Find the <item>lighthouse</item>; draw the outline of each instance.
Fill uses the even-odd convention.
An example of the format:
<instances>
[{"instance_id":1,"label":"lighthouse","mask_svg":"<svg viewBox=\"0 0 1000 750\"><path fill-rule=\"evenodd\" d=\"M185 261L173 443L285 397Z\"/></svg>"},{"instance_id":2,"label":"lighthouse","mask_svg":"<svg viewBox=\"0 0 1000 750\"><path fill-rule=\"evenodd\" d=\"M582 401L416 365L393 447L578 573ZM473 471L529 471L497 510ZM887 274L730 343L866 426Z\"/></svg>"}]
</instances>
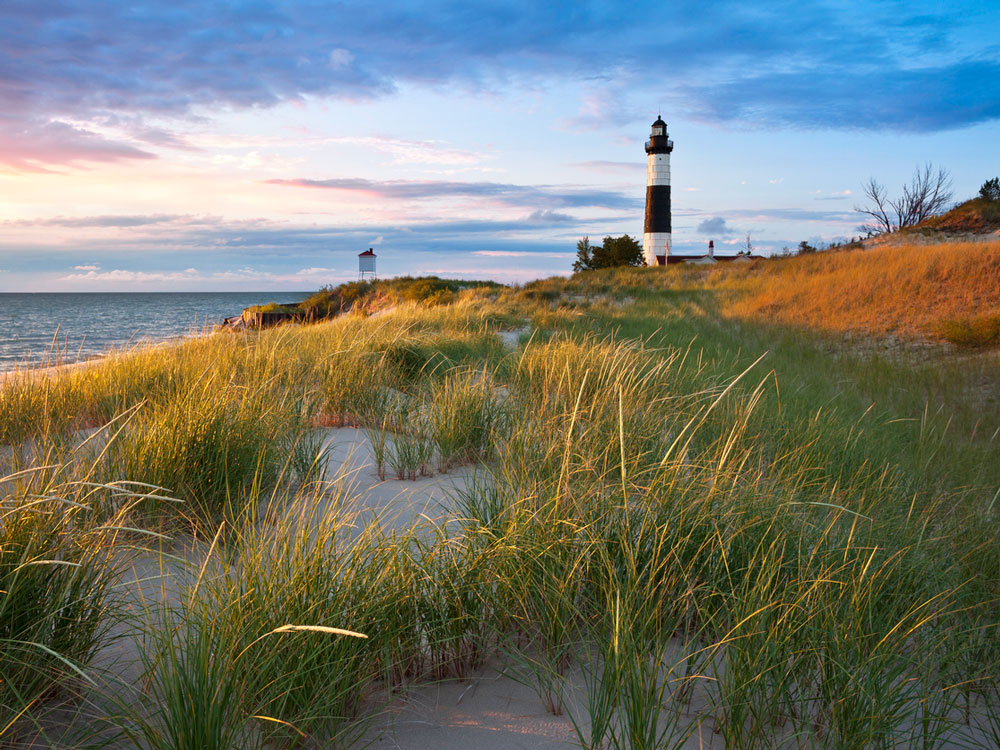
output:
<instances>
[{"instance_id":1,"label":"lighthouse","mask_svg":"<svg viewBox=\"0 0 1000 750\"><path fill-rule=\"evenodd\" d=\"M667 264L671 246L671 217L670 154L673 149L673 143L668 136L666 124L659 115L652 125L651 138L644 144L648 158L647 185L643 242L643 255L645 263L650 266Z\"/></svg>"}]
</instances>

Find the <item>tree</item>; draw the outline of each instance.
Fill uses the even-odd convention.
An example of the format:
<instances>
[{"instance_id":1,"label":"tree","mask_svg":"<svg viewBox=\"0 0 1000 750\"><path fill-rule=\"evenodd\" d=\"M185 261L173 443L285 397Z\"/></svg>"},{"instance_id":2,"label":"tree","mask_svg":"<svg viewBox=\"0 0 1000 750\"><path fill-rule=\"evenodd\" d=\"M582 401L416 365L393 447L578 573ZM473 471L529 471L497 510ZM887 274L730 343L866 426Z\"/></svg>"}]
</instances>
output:
<instances>
[{"instance_id":1,"label":"tree","mask_svg":"<svg viewBox=\"0 0 1000 750\"><path fill-rule=\"evenodd\" d=\"M986 181L981 187L979 193L981 198L990 201L1000 201L1000 178L996 177Z\"/></svg>"},{"instance_id":2,"label":"tree","mask_svg":"<svg viewBox=\"0 0 1000 750\"><path fill-rule=\"evenodd\" d=\"M589 236L586 236L577 242L577 259L573 265L573 272L579 272L585 270L591 270L593 267L592 251L593 249L589 242Z\"/></svg>"},{"instance_id":3,"label":"tree","mask_svg":"<svg viewBox=\"0 0 1000 750\"><path fill-rule=\"evenodd\" d=\"M620 237L605 236L601 246L592 246L589 241L589 237L585 237L577 243L577 259L573 265L574 272L622 266L639 266L643 265L642 247L635 239L626 234Z\"/></svg>"},{"instance_id":4,"label":"tree","mask_svg":"<svg viewBox=\"0 0 1000 750\"><path fill-rule=\"evenodd\" d=\"M855 207L855 211L870 216L869 220L860 229L874 235L892 232L902 228L915 226L925 219L943 212L952 198L952 182L949 172L941 167L935 172L931 164L927 163L923 169L917 168L910 183L902 187L902 195L897 199L889 199L886 187L871 176L862 191L871 203L867 206Z\"/></svg>"},{"instance_id":5,"label":"tree","mask_svg":"<svg viewBox=\"0 0 1000 750\"><path fill-rule=\"evenodd\" d=\"M816 247L809 244L808 241L803 240L799 243L798 250L798 254L804 254L813 253L817 251Z\"/></svg>"}]
</instances>

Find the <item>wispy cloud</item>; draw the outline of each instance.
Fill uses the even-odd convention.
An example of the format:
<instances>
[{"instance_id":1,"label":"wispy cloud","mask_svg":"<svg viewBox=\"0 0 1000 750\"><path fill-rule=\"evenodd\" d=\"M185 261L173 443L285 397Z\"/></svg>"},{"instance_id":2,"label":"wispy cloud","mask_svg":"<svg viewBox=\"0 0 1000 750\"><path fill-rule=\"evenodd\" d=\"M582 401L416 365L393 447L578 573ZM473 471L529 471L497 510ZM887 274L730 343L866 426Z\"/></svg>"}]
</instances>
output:
<instances>
[{"instance_id":1,"label":"wispy cloud","mask_svg":"<svg viewBox=\"0 0 1000 750\"><path fill-rule=\"evenodd\" d=\"M70 282L84 288L88 286L125 284L132 285L147 285L178 284L183 285L242 282L284 283L297 282L313 284L330 280L342 280L351 276L336 268L322 267L311 267L292 272L279 272L260 270L248 267L236 270L204 272L192 267L177 271L117 269L105 271L89 270L84 273L69 274L58 278L59 282Z\"/></svg>"},{"instance_id":2,"label":"wispy cloud","mask_svg":"<svg viewBox=\"0 0 1000 750\"><path fill-rule=\"evenodd\" d=\"M829 222L838 223L848 221L857 222L857 214L852 211L819 211L789 207L789 208L737 209L729 210L725 212L728 217L737 217L742 219L763 222L773 221L778 222L788 221L801 222Z\"/></svg>"},{"instance_id":3,"label":"wispy cloud","mask_svg":"<svg viewBox=\"0 0 1000 750\"><path fill-rule=\"evenodd\" d=\"M68 217L58 217L24 220L11 220L0 222L0 225L17 226L94 228L123 227L141 227L191 221L193 217L178 215L158 214L156 215L115 215Z\"/></svg>"},{"instance_id":4,"label":"wispy cloud","mask_svg":"<svg viewBox=\"0 0 1000 750\"><path fill-rule=\"evenodd\" d=\"M506 257L529 258L544 258L559 259L576 257L574 252L543 252L521 251L508 251L480 250L471 252L472 255L488 257Z\"/></svg>"},{"instance_id":5,"label":"wispy cloud","mask_svg":"<svg viewBox=\"0 0 1000 750\"><path fill-rule=\"evenodd\" d=\"M81 273L70 274L60 277L59 281L84 282L122 282L135 283L184 282L202 279L196 269L191 268L178 272L139 271L134 270L116 269L107 271L91 270Z\"/></svg>"},{"instance_id":6,"label":"wispy cloud","mask_svg":"<svg viewBox=\"0 0 1000 750\"><path fill-rule=\"evenodd\" d=\"M82 166L91 163L152 159L156 158L153 154L128 143L112 141L98 134L67 123L54 120L46 121L33 118L5 116L0 112L0 165L19 172L45 172L62 165ZM3 87L2 73L0 73L0 91Z\"/></svg>"},{"instance_id":7,"label":"wispy cloud","mask_svg":"<svg viewBox=\"0 0 1000 750\"><path fill-rule=\"evenodd\" d=\"M295 179L272 179L264 182L272 185L353 192L375 197L400 200L425 200L461 197L476 199L488 199L510 206L542 206L546 209L582 207L600 207L610 209L633 209L642 204L635 196L623 192L566 186L539 185L535 186L503 183L420 180L379 181L361 178L338 178L321 180L299 178Z\"/></svg>"},{"instance_id":8,"label":"wispy cloud","mask_svg":"<svg viewBox=\"0 0 1000 750\"><path fill-rule=\"evenodd\" d=\"M631 161L627 162L619 161L594 160L571 163L571 166L592 172L626 174L631 177L639 173L646 171L647 166L644 160Z\"/></svg>"},{"instance_id":9,"label":"wispy cloud","mask_svg":"<svg viewBox=\"0 0 1000 750\"><path fill-rule=\"evenodd\" d=\"M831 193L827 195L818 195L813 199L824 201L834 201L845 200L854 196L850 189L844 189L846 190Z\"/></svg>"}]
</instances>

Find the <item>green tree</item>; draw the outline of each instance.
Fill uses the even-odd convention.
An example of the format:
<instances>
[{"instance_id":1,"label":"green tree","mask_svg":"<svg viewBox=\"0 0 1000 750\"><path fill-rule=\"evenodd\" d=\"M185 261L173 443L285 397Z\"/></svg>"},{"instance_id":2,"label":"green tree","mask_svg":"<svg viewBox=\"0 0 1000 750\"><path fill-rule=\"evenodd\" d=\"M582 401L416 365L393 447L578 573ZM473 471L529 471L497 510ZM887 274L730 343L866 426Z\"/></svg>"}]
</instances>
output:
<instances>
[{"instance_id":1,"label":"green tree","mask_svg":"<svg viewBox=\"0 0 1000 750\"><path fill-rule=\"evenodd\" d=\"M803 240L799 243L798 250L798 254L804 254L816 252L817 248L809 244L808 241Z\"/></svg>"},{"instance_id":2,"label":"green tree","mask_svg":"<svg viewBox=\"0 0 1000 750\"><path fill-rule=\"evenodd\" d=\"M577 243L577 259L573 265L573 272L621 266L639 266L643 265L642 249L637 240L626 234L620 237L605 236L601 246L592 246L589 242L589 237L585 237Z\"/></svg>"},{"instance_id":3,"label":"green tree","mask_svg":"<svg viewBox=\"0 0 1000 750\"><path fill-rule=\"evenodd\" d=\"M996 177L986 181L981 187L979 192L981 198L991 201L1000 201L1000 178Z\"/></svg>"},{"instance_id":4,"label":"green tree","mask_svg":"<svg viewBox=\"0 0 1000 750\"><path fill-rule=\"evenodd\" d=\"M589 242L589 236L586 236L577 243L577 259L573 265L573 271L577 272L585 270L589 270L594 269L592 255L593 248Z\"/></svg>"}]
</instances>

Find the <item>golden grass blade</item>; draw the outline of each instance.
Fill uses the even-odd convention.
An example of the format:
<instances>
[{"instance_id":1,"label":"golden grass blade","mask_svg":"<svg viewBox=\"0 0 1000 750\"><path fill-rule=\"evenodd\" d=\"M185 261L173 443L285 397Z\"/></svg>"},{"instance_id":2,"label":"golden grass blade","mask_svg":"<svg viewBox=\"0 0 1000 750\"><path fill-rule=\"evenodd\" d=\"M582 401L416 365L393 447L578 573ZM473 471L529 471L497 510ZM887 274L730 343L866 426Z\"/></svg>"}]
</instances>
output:
<instances>
[{"instance_id":1,"label":"golden grass blade","mask_svg":"<svg viewBox=\"0 0 1000 750\"><path fill-rule=\"evenodd\" d=\"M305 625L283 625L271 631L267 635L290 632L315 632L359 638L364 639L369 638L366 634L339 628L325 626Z\"/></svg>"}]
</instances>

